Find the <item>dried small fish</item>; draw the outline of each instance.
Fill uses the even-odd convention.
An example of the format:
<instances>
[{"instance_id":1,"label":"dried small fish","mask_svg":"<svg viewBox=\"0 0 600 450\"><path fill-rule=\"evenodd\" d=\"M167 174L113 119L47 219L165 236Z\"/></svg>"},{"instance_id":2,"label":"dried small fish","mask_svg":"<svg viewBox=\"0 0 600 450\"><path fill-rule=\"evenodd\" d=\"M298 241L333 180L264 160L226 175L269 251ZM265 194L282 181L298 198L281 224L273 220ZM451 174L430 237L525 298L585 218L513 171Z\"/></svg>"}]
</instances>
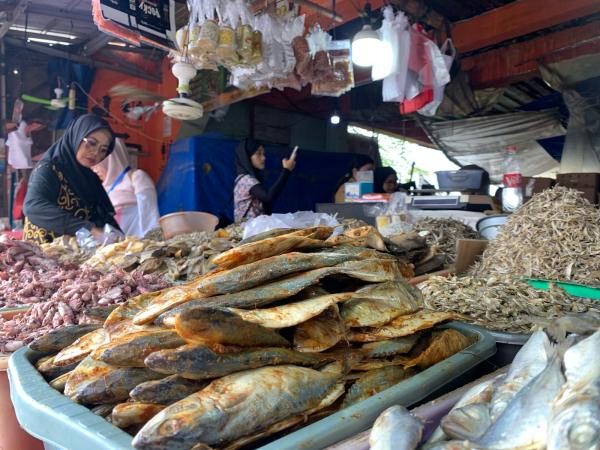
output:
<instances>
[{"instance_id":1,"label":"dried small fish","mask_svg":"<svg viewBox=\"0 0 600 450\"><path fill-rule=\"evenodd\" d=\"M388 324L378 328L360 328L349 331L349 340L353 342L371 342L384 340L411 335L418 331L428 329L440 323L454 319L459 319L462 317L454 313L422 310L416 313L398 317Z\"/></svg>"},{"instance_id":2,"label":"dried small fish","mask_svg":"<svg viewBox=\"0 0 600 450\"><path fill-rule=\"evenodd\" d=\"M429 279L421 287L425 307L434 310L460 313L466 320L493 330L523 333L530 332L533 326L544 320L562 316L568 313L580 313L590 311L600 311L600 303L570 296L561 289L555 288L545 291L536 290L523 280L508 276L492 276L485 279L478 279L470 276L445 278L436 276Z\"/></svg>"},{"instance_id":3,"label":"dried small fish","mask_svg":"<svg viewBox=\"0 0 600 450\"><path fill-rule=\"evenodd\" d=\"M229 310L222 308L199 308L186 311L176 317L175 328L178 334L189 343L205 345L230 345L246 347L258 346L289 347L290 343L275 331L254 323L248 322Z\"/></svg>"},{"instance_id":4,"label":"dried small fish","mask_svg":"<svg viewBox=\"0 0 600 450\"><path fill-rule=\"evenodd\" d=\"M229 310L236 314L244 320L250 322L255 323L267 328L285 328L295 326L320 314L334 304L350 299L354 294L350 292L348 293L331 294L302 301L288 304L272 308L248 310L230 308Z\"/></svg>"},{"instance_id":5,"label":"dried small fish","mask_svg":"<svg viewBox=\"0 0 600 450\"><path fill-rule=\"evenodd\" d=\"M413 335L375 342L366 343L361 348L361 352L363 352L366 358L381 358L410 352L417 342L421 335L420 333L415 333Z\"/></svg>"},{"instance_id":6,"label":"dried small fish","mask_svg":"<svg viewBox=\"0 0 600 450\"><path fill-rule=\"evenodd\" d=\"M319 315L300 324L295 327L293 340L295 349L301 352L321 352L332 347L344 338L345 332L345 328L339 314L338 305L333 305Z\"/></svg>"},{"instance_id":7,"label":"dried small fish","mask_svg":"<svg viewBox=\"0 0 600 450\"><path fill-rule=\"evenodd\" d=\"M445 255L445 265L454 264L456 257L456 241L459 239L478 239L478 234L473 228L458 220L449 218L426 218L419 221L414 225L413 230L425 236L427 244L431 246L435 246L439 251Z\"/></svg>"},{"instance_id":8,"label":"dried small fish","mask_svg":"<svg viewBox=\"0 0 600 450\"><path fill-rule=\"evenodd\" d=\"M428 342L424 344L421 349L419 344L413 350L404 364L404 367L418 367L423 370L457 353L472 344L471 340L455 329L446 329L438 331L434 331L431 336Z\"/></svg>"},{"instance_id":9,"label":"dried small fish","mask_svg":"<svg viewBox=\"0 0 600 450\"><path fill-rule=\"evenodd\" d=\"M484 253L480 263L473 268L472 273L479 278L496 275L573 281L600 286L600 210L589 203L578 190L557 186L535 195L516 212L509 217L507 222L501 229L495 240L491 241Z\"/></svg>"},{"instance_id":10,"label":"dried small fish","mask_svg":"<svg viewBox=\"0 0 600 450\"><path fill-rule=\"evenodd\" d=\"M145 361L147 367L159 373L172 374L177 374L185 378L196 380L203 380L221 377L239 371L273 365L292 364L302 366L315 366L321 361L319 357L279 347L254 349L228 353L217 353L205 346L199 345L188 345L170 350L162 350L154 353L147 357Z\"/></svg>"}]
</instances>

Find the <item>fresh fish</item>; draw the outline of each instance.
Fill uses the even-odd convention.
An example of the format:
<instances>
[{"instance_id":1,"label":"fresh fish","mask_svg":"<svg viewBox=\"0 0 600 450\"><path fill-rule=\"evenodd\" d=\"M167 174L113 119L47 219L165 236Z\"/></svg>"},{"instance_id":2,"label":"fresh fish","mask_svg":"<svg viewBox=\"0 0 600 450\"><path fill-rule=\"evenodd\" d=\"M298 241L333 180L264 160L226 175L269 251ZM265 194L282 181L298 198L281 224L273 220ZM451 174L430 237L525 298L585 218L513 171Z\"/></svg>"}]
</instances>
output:
<instances>
[{"instance_id":1,"label":"fresh fish","mask_svg":"<svg viewBox=\"0 0 600 450\"><path fill-rule=\"evenodd\" d=\"M376 327L388 323L398 316L415 313L422 307L419 291L411 286L399 281L394 281L366 286L356 291L354 297L343 304L342 314L346 327Z\"/></svg>"},{"instance_id":2,"label":"fresh fish","mask_svg":"<svg viewBox=\"0 0 600 450\"><path fill-rule=\"evenodd\" d=\"M403 365L407 368L416 366L423 370L434 365L463 350L472 344L471 340L455 329L446 329L438 331L434 331L428 341L423 343L423 346L417 345L411 352Z\"/></svg>"},{"instance_id":3,"label":"fresh fish","mask_svg":"<svg viewBox=\"0 0 600 450\"><path fill-rule=\"evenodd\" d=\"M50 353L58 352L71 344L81 337L101 327L101 324L89 324L85 325L76 325L68 326L51 331L32 342L29 346L31 349L39 352Z\"/></svg>"},{"instance_id":4,"label":"fresh fish","mask_svg":"<svg viewBox=\"0 0 600 450\"><path fill-rule=\"evenodd\" d=\"M322 361L319 357L282 348L261 348L253 350L246 350L234 353L217 353L207 347L200 345L187 345L173 350L162 350L154 353L146 358L145 363L147 367L157 372L167 374L177 374L185 378L203 380L220 377L239 371L273 365L291 364L305 366L313 366Z\"/></svg>"},{"instance_id":5,"label":"fresh fish","mask_svg":"<svg viewBox=\"0 0 600 450\"><path fill-rule=\"evenodd\" d=\"M123 401L127 399L131 390L139 384L143 382L164 377L165 376L145 368L117 367L95 360L88 356L74 369L66 384L64 393L74 401L84 404L99 404Z\"/></svg>"},{"instance_id":6,"label":"fresh fish","mask_svg":"<svg viewBox=\"0 0 600 450\"><path fill-rule=\"evenodd\" d=\"M36 367L38 371L47 379L53 379L70 372L77 366L79 362L77 361L67 365L55 365L55 356L51 356L42 360L38 360Z\"/></svg>"},{"instance_id":7,"label":"fresh fish","mask_svg":"<svg viewBox=\"0 0 600 450\"><path fill-rule=\"evenodd\" d=\"M122 429L138 425L142 425L149 421L154 416L165 408L165 405L149 403L131 402L118 404L112 409L111 416L111 423L116 426Z\"/></svg>"},{"instance_id":8,"label":"fresh fish","mask_svg":"<svg viewBox=\"0 0 600 450\"><path fill-rule=\"evenodd\" d=\"M296 425L304 423L314 415L332 405L339 398L343 395L345 391L343 383L338 383L319 404L317 407L308 410L303 413L276 423L257 433L240 438L224 447L224 450L237 450L243 448L247 448L248 445L260 439L263 439L277 433L279 433ZM210 450L210 446L204 446L199 450Z\"/></svg>"},{"instance_id":9,"label":"fresh fish","mask_svg":"<svg viewBox=\"0 0 600 450\"><path fill-rule=\"evenodd\" d=\"M467 441L463 441L454 440L450 441L437 442L431 445L427 445L421 446L422 450L472 450L475 448Z\"/></svg>"},{"instance_id":10,"label":"fresh fish","mask_svg":"<svg viewBox=\"0 0 600 450\"><path fill-rule=\"evenodd\" d=\"M417 448L422 438L424 426L423 422L418 418L410 414L408 410L402 406L398 405L394 405L381 413L374 423L369 436L369 444L371 450L413 450Z\"/></svg>"},{"instance_id":11,"label":"fresh fish","mask_svg":"<svg viewBox=\"0 0 600 450\"><path fill-rule=\"evenodd\" d=\"M391 366L369 371L365 373L350 387L345 397L341 407L342 409L352 405L383 391L388 388L413 375L414 371L410 370L406 370L402 367L398 366Z\"/></svg>"},{"instance_id":12,"label":"fresh fish","mask_svg":"<svg viewBox=\"0 0 600 450\"><path fill-rule=\"evenodd\" d=\"M567 385L566 389L572 390L576 390L586 385L595 380L600 378L600 358L591 355L599 355L600 347L600 329L593 334L567 349L564 355L564 360L565 374L567 381Z\"/></svg>"},{"instance_id":13,"label":"fresh fish","mask_svg":"<svg viewBox=\"0 0 600 450\"><path fill-rule=\"evenodd\" d=\"M68 372L66 373L61 375L53 379L49 384L52 388L62 393L64 390L67 381L71 373L72 372Z\"/></svg>"},{"instance_id":14,"label":"fresh fish","mask_svg":"<svg viewBox=\"0 0 600 450\"><path fill-rule=\"evenodd\" d=\"M95 414L104 418L109 417L113 409L116 405L115 403L110 403L108 404L104 404L98 405L90 409L91 412Z\"/></svg>"},{"instance_id":15,"label":"fresh fish","mask_svg":"<svg viewBox=\"0 0 600 450\"><path fill-rule=\"evenodd\" d=\"M201 391L169 406L150 420L135 437L132 443L135 448L149 450L185 450L200 442L210 446L226 444L286 419L316 408L331 391L338 389L339 375L319 372L314 369L285 365L259 368L228 375L214 381Z\"/></svg>"},{"instance_id":16,"label":"fresh fish","mask_svg":"<svg viewBox=\"0 0 600 450\"><path fill-rule=\"evenodd\" d=\"M130 393L130 397L137 402L162 404L167 405L180 400L206 387L209 383L202 381L190 380L177 375L173 375L162 379L149 381L141 383L134 388Z\"/></svg>"},{"instance_id":17,"label":"fresh fish","mask_svg":"<svg viewBox=\"0 0 600 450\"><path fill-rule=\"evenodd\" d=\"M481 382L470 388L460 399L449 412L450 414L456 409L476 403L489 403L496 388L503 380L506 374L502 373L494 377ZM448 437L439 425L430 436L427 442L428 446L435 443L448 439Z\"/></svg>"},{"instance_id":18,"label":"fresh fish","mask_svg":"<svg viewBox=\"0 0 600 450\"><path fill-rule=\"evenodd\" d=\"M294 330L293 342L295 349L301 352L322 352L332 347L344 338L345 332L345 328L340 318L337 304L333 305L319 315L313 318L296 326Z\"/></svg>"},{"instance_id":19,"label":"fresh fish","mask_svg":"<svg viewBox=\"0 0 600 450\"><path fill-rule=\"evenodd\" d=\"M229 310L222 308L199 308L179 314L174 325L178 334L189 343L207 345L217 344L222 345L230 345L246 347L262 346L289 347L290 343L275 331L254 323L248 322Z\"/></svg>"},{"instance_id":20,"label":"fresh fish","mask_svg":"<svg viewBox=\"0 0 600 450\"><path fill-rule=\"evenodd\" d=\"M572 391L570 396L559 403L554 404L548 432L547 450L600 450L600 377L579 391Z\"/></svg>"},{"instance_id":21,"label":"fresh fish","mask_svg":"<svg viewBox=\"0 0 600 450\"><path fill-rule=\"evenodd\" d=\"M229 310L237 315L246 321L261 325L266 328L285 328L294 326L306 321L320 314L332 305L352 298L353 293L348 293L330 294L324 296L271 308L248 310L230 308Z\"/></svg>"},{"instance_id":22,"label":"fresh fish","mask_svg":"<svg viewBox=\"0 0 600 450\"><path fill-rule=\"evenodd\" d=\"M491 425L491 421L489 409L489 405L485 403L473 403L462 407L454 409L441 420L441 427L445 434L453 439L475 441L480 438Z\"/></svg>"},{"instance_id":23,"label":"fresh fish","mask_svg":"<svg viewBox=\"0 0 600 450\"><path fill-rule=\"evenodd\" d=\"M199 307L210 307L217 306L222 307L255 308L290 297L315 284L325 277L336 275L344 275L364 281L376 283L394 280L400 277L397 261L388 261L368 259L366 260L351 261L334 266L316 269L297 274L260 286L235 293L188 301L163 313L157 318L156 323L162 326L174 327L175 316L181 312Z\"/></svg>"},{"instance_id":24,"label":"fresh fish","mask_svg":"<svg viewBox=\"0 0 600 450\"><path fill-rule=\"evenodd\" d=\"M308 248L319 248L327 245L322 240L330 236L333 231L333 227L318 227L293 232L278 236L268 238L254 242L242 244L216 256L212 261L216 265L226 269L230 269L242 265L262 260L271 257L287 253L295 249Z\"/></svg>"},{"instance_id":25,"label":"fresh fish","mask_svg":"<svg viewBox=\"0 0 600 450\"><path fill-rule=\"evenodd\" d=\"M109 338L105 328L99 328L86 334L78 339L70 345L61 350L54 358L54 364L59 365L68 365L82 360L93 351L100 346L108 342Z\"/></svg>"},{"instance_id":26,"label":"fresh fish","mask_svg":"<svg viewBox=\"0 0 600 450\"><path fill-rule=\"evenodd\" d=\"M377 328L362 328L349 331L349 340L353 342L371 342L396 338L411 335L419 331L431 328L436 325L443 322L454 319L461 319L460 315L451 312L433 311L423 310L416 313L398 317L388 324Z\"/></svg>"},{"instance_id":27,"label":"fresh fish","mask_svg":"<svg viewBox=\"0 0 600 450\"><path fill-rule=\"evenodd\" d=\"M196 279L191 282L164 290L152 301L150 305L136 315L132 321L137 325L142 325L153 320L161 314L178 305L197 298L205 298L225 294L239 292L294 273L314 269L333 266L357 258L350 255L331 253L320 253L308 254L294 252L283 255L275 256L228 270L218 270Z\"/></svg>"},{"instance_id":28,"label":"fresh fish","mask_svg":"<svg viewBox=\"0 0 600 450\"><path fill-rule=\"evenodd\" d=\"M112 365L130 367L144 367L144 359L150 354L159 350L175 348L185 344L185 341L173 330L156 329L151 331L144 331L134 332L111 340L110 342L99 347L91 353L92 358Z\"/></svg>"},{"instance_id":29,"label":"fresh fish","mask_svg":"<svg viewBox=\"0 0 600 450\"><path fill-rule=\"evenodd\" d=\"M475 442L476 447L481 447L491 450L527 448L545 448L548 432L548 426L551 413L552 404L565 380L561 371L561 362L557 352L553 349L553 354L543 371L521 389L498 418L492 424L481 438Z\"/></svg>"},{"instance_id":30,"label":"fresh fish","mask_svg":"<svg viewBox=\"0 0 600 450\"><path fill-rule=\"evenodd\" d=\"M523 347L519 350L514 359L502 384L497 387L491 402L490 416L494 422L504 410L520 389L544 370L548 361L548 353L551 347L550 342L546 334L542 331L535 331Z\"/></svg>"},{"instance_id":31,"label":"fresh fish","mask_svg":"<svg viewBox=\"0 0 600 450\"><path fill-rule=\"evenodd\" d=\"M388 340L367 343L361 346L361 350L364 354L366 358L380 358L408 353L414 347L421 336L420 332L412 335Z\"/></svg>"}]
</instances>

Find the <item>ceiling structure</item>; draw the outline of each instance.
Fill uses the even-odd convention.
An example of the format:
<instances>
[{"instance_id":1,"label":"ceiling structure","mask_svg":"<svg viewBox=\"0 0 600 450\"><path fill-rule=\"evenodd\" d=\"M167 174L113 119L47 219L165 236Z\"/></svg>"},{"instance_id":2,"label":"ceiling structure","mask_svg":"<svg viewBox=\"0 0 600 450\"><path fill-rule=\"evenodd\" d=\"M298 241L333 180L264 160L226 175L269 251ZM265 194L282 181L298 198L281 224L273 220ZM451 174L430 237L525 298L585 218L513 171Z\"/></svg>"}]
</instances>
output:
<instances>
[{"instance_id":1,"label":"ceiling structure","mask_svg":"<svg viewBox=\"0 0 600 450\"><path fill-rule=\"evenodd\" d=\"M475 93L491 89L502 89L493 105L480 113L494 114L512 111L556 93L540 80L538 65L570 59L582 55L600 53L600 1L591 0L370 0L374 11L388 3L406 12L411 20L422 24L440 41L448 36L452 38L459 52L460 67L468 76L470 85ZM26 52L66 58L85 64L155 81L160 80L160 73L145 70L121 57L125 52L142 53L146 60L157 61L166 54L157 49L125 47L115 39L98 31L92 19L90 0L7 0L0 3L0 35L13 52ZM340 103L344 119L360 122L368 126L426 141L412 116L401 117L396 104L383 104L380 100L380 84L372 82L368 73L356 71L357 88L339 100L310 98L310 88L299 92L289 91L260 96L256 101L295 111L300 110L324 118ZM366 3L362 0L298 0L300 11L306 13L308 24L319 22L324 29L335 29L337 37L351 37L361 26L361 11ZM187 18L187 6L179 0L177 14L178 24L184 24ZM256 0L257 5L269 4L270 0ZM334 3L337 20L331 19ZM230 95L226 98L237 99L240 95ZM321 8L309 7L312 2Z\"/></svg>"}]
</instances>

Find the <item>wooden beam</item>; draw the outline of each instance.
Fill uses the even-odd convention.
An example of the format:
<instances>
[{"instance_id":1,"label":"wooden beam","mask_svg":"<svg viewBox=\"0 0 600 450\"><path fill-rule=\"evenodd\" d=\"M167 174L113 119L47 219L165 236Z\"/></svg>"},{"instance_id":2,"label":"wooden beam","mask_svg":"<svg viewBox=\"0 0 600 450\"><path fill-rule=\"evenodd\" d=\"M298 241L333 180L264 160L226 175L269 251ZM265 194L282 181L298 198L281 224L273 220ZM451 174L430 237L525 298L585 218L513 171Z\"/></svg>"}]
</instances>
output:
<instances>
[{"instance_id":1,"label":"wooden beam","mask_svg":"<svg viewBox=\"0 0 600 450\"><path fill-rule=\"evenodd\" d=\"M519 0L489 11L478 16L455 23L452 28L452 35L454 44L459 51L464 53L489 46L563 23L600 12L600 1L596 0Z\"/></svg>"},{"instance_id":2,"label":"wooden beam","mask_svg":"<svg viewBox=\"0 0 600 450\"><path fill-rule=\"evenodd\" d=\"M0 25L0 40L4 37L14 23L24 12L28 4L28 0L20 0L13 8L10 14L10 18L5 22Z\"/></svg>"},{"instance_id":3,"label":"wooden beam","mask_svg":"<svg viewBox=\"0 0 600 450\"><path fill-rule=\"evenodd\" d=\"M390 1L382 0L370 0L372 10L377 10L388 4L393 4L410 16L432 28L439 30L443 28L446 21L442 15L428 7L420 0L394 0ZM365 2L356 0L336 0L336 14L341 16L341 22L335 22L329 18L323 16L318 13L307 8L301 7L301 12L306 13L306 19L305 23L309 27L318 22L325 31L358 18L362 10L358 11L356 6L363 9ZM332 11L332 0L311 0L312 2Z\"/></svg>"},{"instance_id":4,"label":"wooden beam","mask_svg":"<svg viewBox=\"0 0 600 450\"><path fill-rule=\"evenodd\" d=\"M600 53L600 21L595 21L585 25L567 29L526 41L466 58L461 61L461 68L468 72L472 86L477 89L481 88L505 86L516 82L530 79L539 75L538 68L538 60L549 63L570 59L587 54Z\"/></svg>"},{"instance_id":5,"label":"wooden beam","mask_svg":"<svg viewBox=\"0 0 600 450\"><path fill-rule=\"evenodd\" d=\"M51 56L63 58L69 60L92 67L101 68L106 69L155 82L161 82L160 78L156 76L141 70L134 70L94 60L90 58L74 54L54 48L36 44L30 43L27 44L19 40L10 38L5 38L5 41L11 46L23 48L33 51Z\"/></svg>"}]
</instances>

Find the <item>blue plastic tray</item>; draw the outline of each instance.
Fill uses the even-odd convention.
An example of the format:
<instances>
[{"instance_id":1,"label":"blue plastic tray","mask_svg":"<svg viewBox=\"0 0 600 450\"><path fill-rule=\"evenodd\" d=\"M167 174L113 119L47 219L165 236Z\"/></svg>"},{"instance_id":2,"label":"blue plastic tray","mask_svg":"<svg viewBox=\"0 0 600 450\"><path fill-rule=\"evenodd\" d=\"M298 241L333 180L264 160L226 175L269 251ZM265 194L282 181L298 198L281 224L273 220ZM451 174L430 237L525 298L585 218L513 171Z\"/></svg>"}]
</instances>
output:
<instances>
[{"instance_id":1,"label":"blue plastic tray","mask_svg":"<svg viewBox=\"0 0 600 450\"><path fill-rule=\"evenodd\" d=\"M8 371L11 395L17 418L22 427L31 434L54 447L69 450L130 450L132 437L82 406L75 403L49 386L32 364L41 354L23 347L10 357ZM422 399L496 353L496 345L493 337L482 329L462 323L452 323L443 327L452 327L471 337L475 337L477 341L473 345L428 369L374 396L281 438L261 448L261 450L319 450L368 429L380 413L393 404L400 404L409 407Z\"/></svg>"}]
</instances>

